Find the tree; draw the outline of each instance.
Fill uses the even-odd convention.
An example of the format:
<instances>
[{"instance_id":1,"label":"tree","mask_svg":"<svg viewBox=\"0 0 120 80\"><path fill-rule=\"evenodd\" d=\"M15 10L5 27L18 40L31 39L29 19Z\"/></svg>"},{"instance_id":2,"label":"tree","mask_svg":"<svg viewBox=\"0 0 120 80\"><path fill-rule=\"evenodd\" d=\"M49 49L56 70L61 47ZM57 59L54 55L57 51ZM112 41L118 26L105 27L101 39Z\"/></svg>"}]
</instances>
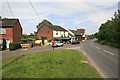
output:
<instances>
[{"instance_id":1,"label":"tree","mask_svg":"<svg viewBox=\"0 0 120 80\"><path fill-rule=\"evenodd\" d=\"M37 32L35 31L34 30L34 35L37 36Z\"/></svg>"},{"instance_id":2,"label":"tree","mask_svg":"<svg viewBox=\"0 0 120 80\"><path fill-rule=\"evenodd\" d=\"M51 41L52 43L53 39L48 39L50 40L46 40L49 42L49 46Z\"/></svg>"},{"instance_id":3,"label":"tree","mask_svg":"<svg viewBox=\"0 0 120 80\"><path fill-rule=\"evenodd\" d=\"M102 23L99 29L98 35L97 38L98 36L98 41L104 41L108 42L112 44L114 43L118 45L120 48L120 39L119 41L120 37L119 34L120 36L120 11L119 9L116 13L115 11L113 18L112 16L112 20L106 20L108 21L103 24Z\"/></svg>"},{"instance_id":4,"label":"tree","mask_svg":"<svg viewBox=\"0 0 120 80\"><path fill-rule=\"evenodd\" d=\"M42 39L42 43L44 46L44 40L48 37L41 37Z\"/></svg>"},{"instance_id":5,"label":"tree","mask_svg":"<svg viewBox=\"0 0 120 80\"><path fill-rule=\"evenodd\" d=\"M34 36L33 32L32 34L31 32L29 36Z\"/></svg>"}]
</instances>

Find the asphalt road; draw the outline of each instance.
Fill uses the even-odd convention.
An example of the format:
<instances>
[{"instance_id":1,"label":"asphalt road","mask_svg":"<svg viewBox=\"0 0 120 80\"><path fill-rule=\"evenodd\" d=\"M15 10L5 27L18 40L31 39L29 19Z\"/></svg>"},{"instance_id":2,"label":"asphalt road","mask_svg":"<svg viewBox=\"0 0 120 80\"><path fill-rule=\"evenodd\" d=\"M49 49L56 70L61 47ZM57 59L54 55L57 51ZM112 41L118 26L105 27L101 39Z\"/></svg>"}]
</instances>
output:
<instances>
[{"instance_id":1,"label":"asphalt road","mask_svg":"<svg viewBox=\"0 0 120 80\"><path fill-rule=\"evenodd\" d=\"M113 48L105 45L102 45L96 42L95 38L94 40L85 41L85 42L81 44L81 49L84 54L85 54L88 59L96 68L104 78L118 78L118 50L117 48Z\"/></svg>"},{"instance_id":2,"label":"asphalt road","mask_svg":"<svg viewBox=\"0 0 120 80\"><path fill-rule=\"evenodd\" d=\"M46 51L50 50L54 50L53 49L51 46L42 46L38 47L34 47L26 49L20 49L13 51L8 51L10 50L2 52L2 57L0 57L1 58L5 58L14 56L23 55L29 54L33 53ZM70 49L68 48L73 49L80 49L80 44L73 45L69 44L65 45L61 47L55 47L54 49Z\"/></svg>"}]
</instances>

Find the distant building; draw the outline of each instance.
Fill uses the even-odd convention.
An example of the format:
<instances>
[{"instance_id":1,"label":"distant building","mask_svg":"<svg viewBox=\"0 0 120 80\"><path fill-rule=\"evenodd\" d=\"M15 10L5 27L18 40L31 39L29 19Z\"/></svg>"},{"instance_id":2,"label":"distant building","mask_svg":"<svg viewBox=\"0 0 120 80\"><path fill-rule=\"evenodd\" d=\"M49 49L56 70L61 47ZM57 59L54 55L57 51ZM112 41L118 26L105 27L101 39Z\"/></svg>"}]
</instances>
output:
<instances>
[{"instance_id":1,"label":"distant building","mask_svg":"<svg viewBox=\"0 0 120 80\"><path fill-rule=\"evenodd\" d=\"M40 37L46 37L46 39L52 39L59 40L63 41L68 40L70 39L68 35L68 31L60 26L51 24L50 25L49 21L46 20L40 24L37 32L37 36L39 39L43 39Z\"/></svg>"},{"instance_id":2,"label":"distant building","mask_svg":"<svg viewBox=\"0 0 120 80\"><path fill-rule=\"evenodd\" d=\"M69 34L70 39L71 37L71 42L76 41L82 41L82 37L81 33L75 30L68 30Z\"/></svg>"},{"instance_id":3,"label":"distant building","mask_svg":"<svg viewBox=\"0 0 120 80\"><path fill-rule=\"evenodd\" d=\"M77 29L78 33L79 31L82 36L83 40L85 39L85 29Z\"/></svg>"},{"instance_id":4,"label":"distant building","mask_svg":"<svg viewBox=\"0 0 120 80\"><path fill-rule=\"evenodd\" d=\"M7 44L7 48L9 48L9 43L16 42L20 42L22 37L22 28L20 23L18 19L12 19L4 18L6 19L1 19L1 23L0 24L3 26L0 26L0 39L1 41L4 37L6 40Z\"/></svg>"}]
</instances>

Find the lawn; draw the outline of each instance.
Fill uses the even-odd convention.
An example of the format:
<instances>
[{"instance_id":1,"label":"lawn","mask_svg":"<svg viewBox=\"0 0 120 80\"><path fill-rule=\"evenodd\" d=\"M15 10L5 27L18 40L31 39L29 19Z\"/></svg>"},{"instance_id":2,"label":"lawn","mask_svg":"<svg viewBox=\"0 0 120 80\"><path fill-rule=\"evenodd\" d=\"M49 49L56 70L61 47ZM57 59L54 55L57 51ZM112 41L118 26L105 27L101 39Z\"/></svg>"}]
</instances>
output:
<instances>
[{"instance_id":1,"label":"lawn","mask_svg":"<svg viewBox=\"0 0 120 80\"><path fill-rule=\"evenodd\" d=\"M89 64L87 60L84 56L79 50L66 49L63 49L59 50L54 50L42 52L36 53L25 55L16 56L8 58L4 58L2 62L2 74L3 78L101 78L100 74L98 73L94 67Z\"/></svg>"}]
</instances>

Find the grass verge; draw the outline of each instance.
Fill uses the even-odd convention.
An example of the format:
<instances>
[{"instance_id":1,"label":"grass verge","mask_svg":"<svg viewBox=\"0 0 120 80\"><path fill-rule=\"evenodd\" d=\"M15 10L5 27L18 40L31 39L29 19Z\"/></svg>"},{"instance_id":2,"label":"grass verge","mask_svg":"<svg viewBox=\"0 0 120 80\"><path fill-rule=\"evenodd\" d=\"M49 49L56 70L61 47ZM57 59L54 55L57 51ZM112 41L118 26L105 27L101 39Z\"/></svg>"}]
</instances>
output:
<instances>
[{"instance_id":1,"label":"grass verge","mask_svg":"<svg viewBox=\"0 0 120 80\"><path fill-rule=\"evenodd\" d=\"M120 43L111 42L105 41L99 41L99 43L107 45L113 47L120 48Z\"/></svg>"},{"instance_id":2,"label":"grass verge","mask_svg":"<svg viewBox=\"0 0 120 80\"><path fill-rule=\"evenodd\" d=\"M2 74L3 78L101 78L101 77L94 67L90 65L85 57L79 50L66 49L62 49L60 50L54 50L42 52L36 53L25 55L16 56L8 58L4 58L3 61L2 70Z\"/></svg>"}]
</instances>

